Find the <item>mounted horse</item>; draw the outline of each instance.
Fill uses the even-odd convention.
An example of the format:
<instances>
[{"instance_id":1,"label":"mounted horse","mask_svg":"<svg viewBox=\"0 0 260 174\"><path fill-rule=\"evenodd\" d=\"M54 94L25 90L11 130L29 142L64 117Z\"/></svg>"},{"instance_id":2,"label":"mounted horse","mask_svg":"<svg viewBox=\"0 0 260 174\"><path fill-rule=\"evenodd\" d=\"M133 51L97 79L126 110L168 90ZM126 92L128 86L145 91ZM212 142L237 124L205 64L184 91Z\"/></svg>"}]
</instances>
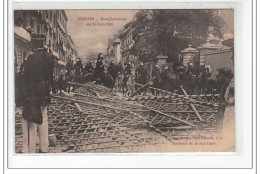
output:
<instances>
[{"instance_id":1,"label":"mounted horse","mask_svg":"<svg viewBox=\"0 0 260 174\"><path fill-rule=\"evenodd\" d=\"M127 78L123 79L125 80L123 87L123 95L127 95L128 96L132 95L135 90L135 77L132 73L128 75Z\"/></svg>"},{"instance_id":2,"label":"mounted horse","mask_svg":"<svg viewBox=\"0 0 260 174\"><path fill-rule=\"evenodd\" d=\"M203 94L205 91L205 87L207 79L206 80L206 75L202 73L200 73L196 78L196 83L195 81L198 93L199 94Z\"/></svg>"},{"instance_id":3,"label":"mounted horse","mask_svg":"<svg viewBox=\"0 0 260 174\"><path fill-rule=\"evenodd\" d=\"M74 82L75 80L75 75L73 71L67 71L65 75L66 87L66 92L67 90L69 94L72 86L73 87L72 91L75 90L75 86L70 84L69 82Z\"/></svg>"},{"instance_id":4,"label":"mounted horse","mask_svg":"<svg viewBox=\"0 0 260 174\"><path fill-rule=\"evenodd\" d=\"M195 87L196 83L196 75L194 75L190 72L186 72L185 74L184 72L180 74L180 85L182 85L185 90L186 90L189 95L192 95L194 92Z\"/></svg>"},{"instance_id":5,"label":"mounted horse","mask_svg":"<svg viewBox=\"0 0 260 174\"><path fill-rule=\"evenodd\" d=\"M139 84L144 85L148 83L150 78L149 75L148 69L141 63L141 64L137 69L135 75L136 73L135 82ZM146 93L146 88L145 88L139 93L140 95L142 91L144 96ZM135 86L136 90L142 86L139 85L137 85Z\"/></svg>"},{"instance_id":6,"label":"mounted horse","mask_svg":"<svg viewBox=\"0 0 260 174\"><path fill-rule=\"evenodd\" d=\"M167 72L163 72L161 76L162 81L161 85L163 90L165 90L171 92L175 92L180 90L180 86L179 75L175 73L173 73L169 71Z\"/></svg>"}]
</instances>

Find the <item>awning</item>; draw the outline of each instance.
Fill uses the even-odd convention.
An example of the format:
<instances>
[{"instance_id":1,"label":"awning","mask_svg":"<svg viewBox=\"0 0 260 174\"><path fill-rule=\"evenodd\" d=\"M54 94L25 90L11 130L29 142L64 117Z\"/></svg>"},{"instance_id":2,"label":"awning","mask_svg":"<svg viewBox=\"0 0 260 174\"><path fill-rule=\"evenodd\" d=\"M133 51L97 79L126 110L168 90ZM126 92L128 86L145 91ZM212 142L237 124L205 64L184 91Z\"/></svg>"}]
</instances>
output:
<instances>
[{"instance_id":1,"label":"awning","mask_svg":"<svg viewBox=\"0 0 260 174\"><path fill-rule=\"evenodd\" d=\"M59 65L66 66L66 63L63 61L59 60L58 63Z\"/></svg>"},{"instance_id":2,"label":"awning","mask_svg":"<svg viewBox=\"0 0 260 174\"><path fill-rule=\"evenodd\" d=\"M31 41L31 36L30 35L24 28L15 26L14 29L14 33L20 37L28 41Z\"/></svg>"}]
</instances>

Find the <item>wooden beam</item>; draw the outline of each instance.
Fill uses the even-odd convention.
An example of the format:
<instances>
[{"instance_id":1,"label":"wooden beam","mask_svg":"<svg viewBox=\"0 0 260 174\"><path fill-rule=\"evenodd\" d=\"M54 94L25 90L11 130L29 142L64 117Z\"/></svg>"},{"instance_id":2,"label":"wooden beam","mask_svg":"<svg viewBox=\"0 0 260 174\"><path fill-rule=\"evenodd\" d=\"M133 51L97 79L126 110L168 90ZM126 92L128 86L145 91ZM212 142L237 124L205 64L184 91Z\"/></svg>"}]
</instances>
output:
<instances>
[{"instance_id":1,"label":"wooden beam","mask_svg":"<svg viewBox=\"0 0 260 174\"><path fill-rule=\"evenodd\" d=\"M203 120L197 110L194 105L190 103L190 105L198 118L199 118L200 121L204 121ZM182 85L181 88L184 94L187 98L189 98L187 92L183 89Z\"/></svg>"}]
</instances>

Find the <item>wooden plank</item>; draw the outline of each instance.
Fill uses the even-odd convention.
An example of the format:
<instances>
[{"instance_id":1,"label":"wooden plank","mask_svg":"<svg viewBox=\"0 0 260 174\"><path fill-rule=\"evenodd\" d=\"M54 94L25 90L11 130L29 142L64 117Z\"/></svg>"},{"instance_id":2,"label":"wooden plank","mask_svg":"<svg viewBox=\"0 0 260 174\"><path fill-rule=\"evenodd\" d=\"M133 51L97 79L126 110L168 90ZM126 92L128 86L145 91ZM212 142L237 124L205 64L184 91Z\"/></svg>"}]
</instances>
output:
<instances>
[{"instance_id":1,"label":"wooden plank","mask_svg":"<svg viewBox=\"0 0 260 174\"><path fill-rule=\"evenodd\" d=\"M197 126L193 124L184 120L182 120L176 117L170 115L157 110L153 109L149 107L145 107L148 109L152 111L165 116L173 119L183 123L187 124L191 126L195 127Z\"/></svg>"},{"instance_id":2,"label":"wooden plank","mask_svg":"<svg viewBox=\"0 0 260 174\"><path fill-rule=\"evenodd\" d=\"M198 118L199 118L200 121L204 121L203 120L195 107L191 102L190 105ZM181 87L181 88L186 97L189 98L187 92L184 90L182 86Z\"/></svg>"},{"instance_id":3,"label":"wooden plank","mask_svg":"<svg viewBox=\"0 0 260 174\"><path fill-rule=\"evenodd\" d=\"M83 113L84 112L78 103L75 103L75 105L79 112Z\"/></svg>"}]
</instances>

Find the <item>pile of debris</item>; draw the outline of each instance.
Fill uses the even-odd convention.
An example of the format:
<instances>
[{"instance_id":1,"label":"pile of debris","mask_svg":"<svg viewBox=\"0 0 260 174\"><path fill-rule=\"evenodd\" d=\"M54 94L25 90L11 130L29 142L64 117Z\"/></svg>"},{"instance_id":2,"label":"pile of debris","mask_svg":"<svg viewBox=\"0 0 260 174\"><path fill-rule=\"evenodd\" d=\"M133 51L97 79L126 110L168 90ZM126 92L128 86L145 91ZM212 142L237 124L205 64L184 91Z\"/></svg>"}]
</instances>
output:
<instances>
[{"instance_id":1,"label":"pile of debris","mask_svg":"<svg viewBox=\"0 0 260 174\"><path fill-rule=\"evenodd\" d=\"M109 89L102 86L91 83L83 84L72 83L76 88L72 95L63 92L64 95L53 95L51 103L48 108L49 122L49 134L55 134L57 141L54 147L50 147L50 152L56 153L59 152L146 152L152 151L161 145L171 144L169 137L180 136L194 136L194 131L197 134L203 132L211 135L215 130L217 107L217 95L205 95L195 96L179 95L172 93L162 96L136 96L125 98L120 97ZM21 146L21 133L16 134L16 150L18 153ZM16 125L20 124L20 118L16 117Z\"/></svg>"}]
</instances>

